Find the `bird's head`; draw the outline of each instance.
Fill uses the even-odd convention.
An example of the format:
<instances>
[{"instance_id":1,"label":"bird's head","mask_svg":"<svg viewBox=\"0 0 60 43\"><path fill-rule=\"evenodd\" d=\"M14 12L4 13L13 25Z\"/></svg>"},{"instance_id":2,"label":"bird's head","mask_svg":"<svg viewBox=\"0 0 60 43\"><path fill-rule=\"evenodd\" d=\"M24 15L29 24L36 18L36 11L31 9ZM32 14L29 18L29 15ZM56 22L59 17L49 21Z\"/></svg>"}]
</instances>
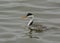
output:
<instances>
[{"instance_id":1,"label":"bird's head","mask_svg":"<svg viewBox=\"0 0 60 43\"><path fill-rule=\"evenodd\" d=\"M23 19L28 18L33 18L35 16L31 13L26 14L28 15L22 17Z\"/></svg>"}]
</instances>

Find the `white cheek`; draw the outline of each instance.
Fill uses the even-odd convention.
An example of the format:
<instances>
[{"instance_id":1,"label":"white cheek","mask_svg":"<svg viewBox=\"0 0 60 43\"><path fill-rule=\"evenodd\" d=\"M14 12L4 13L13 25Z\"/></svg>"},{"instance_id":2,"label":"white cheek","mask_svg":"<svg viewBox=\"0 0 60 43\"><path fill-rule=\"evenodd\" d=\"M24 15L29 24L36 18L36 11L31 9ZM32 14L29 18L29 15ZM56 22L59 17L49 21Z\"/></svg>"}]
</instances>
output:
<instances>
[{"instance_id":1,"label":"white cheek","mask_svg":"<svg viewBox=\"0 0 60 43\"><path fill-rule=\"evenodd\" d=\"M32 15L30 16L27 17L29 18L33 18L35 16Z\"/></svg>"}]
</instances>

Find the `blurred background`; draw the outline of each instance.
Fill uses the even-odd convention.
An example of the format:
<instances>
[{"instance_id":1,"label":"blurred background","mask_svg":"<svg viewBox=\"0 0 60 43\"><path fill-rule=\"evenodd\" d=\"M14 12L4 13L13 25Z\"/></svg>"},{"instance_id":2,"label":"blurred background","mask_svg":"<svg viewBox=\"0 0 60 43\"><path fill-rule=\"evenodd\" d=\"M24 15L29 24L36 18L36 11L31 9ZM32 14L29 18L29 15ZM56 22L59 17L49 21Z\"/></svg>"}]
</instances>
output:
<instances>
[{"instance_id":1,"label":"blurred background","mask_svg":"<svg viewBox=\"0 0 60 43\"><path fill-rule=\"evenodd\" d=\"M60 43L60 0L0 0L0 43ZM33 33L33 36L39 37L39 39L35 38L29 38L29 36L24 33L27 33L29 31L23 28L25 27L21 27L24 26L27 21L28 20L23 20L19 17L26 15L29 11L30 12L34 14L35 18L34 17L35 22L40 22L49 28L51 29L49 30L44 32L38 33Z\"/></svg>"}]
</instances>

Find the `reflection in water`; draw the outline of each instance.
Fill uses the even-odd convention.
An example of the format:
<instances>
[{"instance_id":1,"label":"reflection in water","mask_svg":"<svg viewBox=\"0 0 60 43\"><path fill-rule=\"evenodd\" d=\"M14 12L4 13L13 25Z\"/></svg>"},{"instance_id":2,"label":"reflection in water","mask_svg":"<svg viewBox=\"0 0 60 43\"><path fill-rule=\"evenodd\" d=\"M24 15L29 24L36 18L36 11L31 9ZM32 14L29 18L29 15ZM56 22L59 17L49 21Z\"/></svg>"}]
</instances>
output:
<instances>
[{"instance_id":1,"label":"reflection in water","mask_svg":"<svg viewBox=\"0 0 60 43\"><path fill-rule=\"evenodd\" d=\"M30 38L34 38L38 39L40 38L36 36L35 38L32 34L33 33L29 33L28 37Z\"/></svg>"},{"instance_id":2,"label":"reflection in water","mask_svg":"<svg viewBox=\"0 0 60 43\"><path fill-rule=\"evenodd\" d=\"M41 39L37 36L32 35L35 33L42 33L52 30L59 29L55 27L51 27L46 29L42 31L37 30L39 31L32 30L31 29L28 33L24 34L30 38L32 38Z\"/></svg>"}]
</instances>

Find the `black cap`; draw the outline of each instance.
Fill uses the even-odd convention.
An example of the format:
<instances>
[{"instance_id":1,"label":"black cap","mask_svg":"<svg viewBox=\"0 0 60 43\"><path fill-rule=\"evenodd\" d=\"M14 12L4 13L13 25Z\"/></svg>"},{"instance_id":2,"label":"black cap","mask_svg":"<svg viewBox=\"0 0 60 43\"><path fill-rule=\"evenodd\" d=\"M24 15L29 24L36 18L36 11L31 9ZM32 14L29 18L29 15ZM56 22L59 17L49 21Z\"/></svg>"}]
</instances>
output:
<instances>
[{"instance_id":1,"label":"black cap","mask_svg":"<svg viewBox=\"0 0 60 43\"><path fill-rule=\"evenodd\" d=\"M28 13L26 16L34 15L32 13Z\"/></svg>"}]
</instances>

